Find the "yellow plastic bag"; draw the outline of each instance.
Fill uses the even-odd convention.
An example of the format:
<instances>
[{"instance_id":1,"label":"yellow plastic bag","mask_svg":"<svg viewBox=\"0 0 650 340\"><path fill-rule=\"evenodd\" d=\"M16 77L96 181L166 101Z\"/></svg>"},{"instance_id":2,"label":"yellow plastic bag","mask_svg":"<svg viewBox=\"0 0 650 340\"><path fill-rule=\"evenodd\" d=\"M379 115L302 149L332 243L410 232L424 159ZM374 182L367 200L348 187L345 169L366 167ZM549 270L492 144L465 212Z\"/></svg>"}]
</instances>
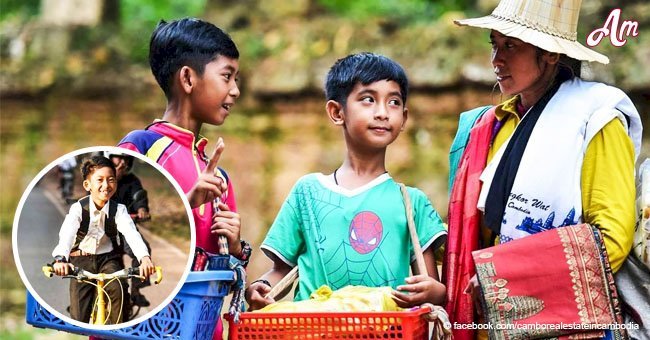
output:
<instances>
[{"instance_id":1,"label":"yellow plastic bag","mask_svg":"<svg viewBox=\"0 0 650 340\"><path fill-rule=\"evenodd\" d=\"M323 285L311 294L310 299L296 302L290 301L277 302L259 310L259 312L362 312L385 311L400 311L404 309L398 307L392 298L392 287L347 286L336 291L332 291L329 286Z\"/></svg>"}]
</instances>

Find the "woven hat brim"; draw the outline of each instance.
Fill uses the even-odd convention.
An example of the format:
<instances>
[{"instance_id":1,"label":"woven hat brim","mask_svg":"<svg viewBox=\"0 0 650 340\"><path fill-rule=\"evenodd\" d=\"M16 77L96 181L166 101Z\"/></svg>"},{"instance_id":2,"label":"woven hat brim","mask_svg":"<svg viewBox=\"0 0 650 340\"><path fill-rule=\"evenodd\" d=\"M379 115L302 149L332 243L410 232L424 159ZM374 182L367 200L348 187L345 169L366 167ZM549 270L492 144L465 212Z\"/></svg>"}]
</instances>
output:
<instances>
[{"instance_id":1,"label":"woven hat brim","mask_svg":"<svg viewBox=\"0 0 650 340\"><path fill-rule=\"evenodd\" d=\"M605 64L609 64L609 58L584 46L578 42L559 37L504 19L490 15L485 17L457 20L453 21L458 25L463 26L469 26L489 29L493 29L507 36L516 38L550 52L561 53L575 59L592 62L593 61Z\"/></svg>"}]
</instances>

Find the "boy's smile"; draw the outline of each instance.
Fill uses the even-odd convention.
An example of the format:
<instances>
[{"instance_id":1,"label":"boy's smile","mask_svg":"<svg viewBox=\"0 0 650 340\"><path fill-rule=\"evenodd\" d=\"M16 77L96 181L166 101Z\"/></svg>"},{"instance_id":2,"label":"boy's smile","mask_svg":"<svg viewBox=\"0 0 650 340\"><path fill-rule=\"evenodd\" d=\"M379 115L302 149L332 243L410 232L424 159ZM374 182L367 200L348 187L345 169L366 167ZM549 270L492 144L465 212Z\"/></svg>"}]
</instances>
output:
<instances>
[{"instance_id":1,"label":"boy's smile","mask_svg":"<svg viewBox=\"0 0 650 340\"><path fill-rule=\"evenodd\" d=\"M349 139L359 145L374 148L384 148L394 141L401 131L406 121L408 109L406 109L403 102L399 84L395 81L381 80L367 85L357 83L351 92L343 109L346 135Z\"/></svg>"},{"instance_id":2,"label":"boy's smile","mask_svg":"<svg viewBox=\"0 0 650 340\"><path fill-rule=\"evenodd\" d=\"M90 192L90 196L98 209L101 209L110 199L116 191L117 185L115 174L112 168L105 166L94 170L92 174L83 182L84 189Z\"/></svg>"},{"instance_id":3,"label":"boy's smile","mask_svg":"<svg viewBox=\"0 0 650 340\"><path fill-rule=\"evenodd\" d=\"M222 56L220 56L206 65L202 76L198 76L192 90L192 99L193 103L192 108L194 118L200 122L215 125L219 125L223 124L240 93L237 83L239 72L239 67L238 60Z\"/></svg>"}]
</instances>

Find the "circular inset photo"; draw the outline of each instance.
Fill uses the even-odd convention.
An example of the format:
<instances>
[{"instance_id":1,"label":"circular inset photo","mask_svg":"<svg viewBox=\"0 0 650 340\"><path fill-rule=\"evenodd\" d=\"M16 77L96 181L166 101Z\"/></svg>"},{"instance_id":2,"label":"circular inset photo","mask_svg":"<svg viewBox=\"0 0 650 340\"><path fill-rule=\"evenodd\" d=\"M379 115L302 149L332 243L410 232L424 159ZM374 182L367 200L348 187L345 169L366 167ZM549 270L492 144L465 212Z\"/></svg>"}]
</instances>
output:
<instances>
[{"instance_id":1,"label":"circular inset photo","mask_svg":"<svg viewBox=\"0 0 650 340\"><path fill-rule=\"evenodd\" d=\"M14 257L21 277L29 292L27 317L43 317L39 312L49 313L74 326L102 330L109 330L139 324L164 309L180 290L189 272L194 252L194 227L189 204L180 187L164 169L146 157L128 150L110 147L94 147L79 150L65 155L50 164L34 178L23 195L14 219L13 236Z\"/></svg>"}]
</instances>

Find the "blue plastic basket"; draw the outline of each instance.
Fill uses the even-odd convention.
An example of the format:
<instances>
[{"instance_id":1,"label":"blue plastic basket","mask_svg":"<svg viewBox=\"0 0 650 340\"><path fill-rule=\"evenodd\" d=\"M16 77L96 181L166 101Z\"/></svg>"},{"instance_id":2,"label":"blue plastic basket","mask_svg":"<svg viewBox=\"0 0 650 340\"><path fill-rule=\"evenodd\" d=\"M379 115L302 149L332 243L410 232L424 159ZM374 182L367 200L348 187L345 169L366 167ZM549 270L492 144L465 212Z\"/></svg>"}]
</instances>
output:
<instances>
[{"instance_id":1,"label":"blue plastic basket","mask_svg":"<svg viewBox=\"0 0 650 340\"><path fill-rule=\"evenodd\" d=\"M133 327L103 331L82 328L65 322L50 313L44 308L28 293L27 299L26 322L36 327L56 329L67 332L85 335L91 335L109 339L211 339L221 311L224 297L229 293L230 285L234 278L234 272L229 270L213 270L198 272L190 272L180 291L169 305L147 320Z\"/></svg>"}]
</instances>

